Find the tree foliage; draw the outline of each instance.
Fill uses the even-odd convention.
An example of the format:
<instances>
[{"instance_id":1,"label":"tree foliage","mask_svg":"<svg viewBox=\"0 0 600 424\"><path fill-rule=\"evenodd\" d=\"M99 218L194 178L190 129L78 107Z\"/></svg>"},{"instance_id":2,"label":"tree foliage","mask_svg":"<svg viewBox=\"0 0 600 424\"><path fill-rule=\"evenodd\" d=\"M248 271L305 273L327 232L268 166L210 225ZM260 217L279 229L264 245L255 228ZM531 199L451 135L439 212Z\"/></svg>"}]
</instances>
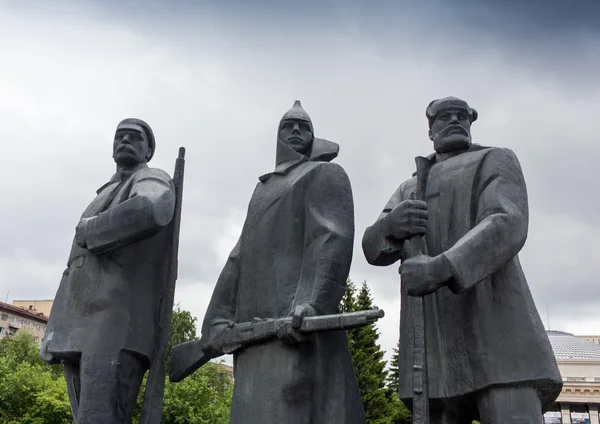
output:
<instances>
[{"instance_id":1,"label":"tree foliage","mask_svg":"<svg viewBox=\"0 0 600 424\"><path fill-rule=\"evenodd\" d=\"M26 329L20 329L13 337L0 339L0 424L62 424L73 423L62 365L50 366L40 359L38 346L34 340L34 336ZM233 385L233 381L229 371L220 364L208 363L183 381L178 383L170 383L166 377L162 424L228 424ZM190 313L177 307L173 312L173 323L169 349L176 344L196 339L195 318ZM134 423L138 423L146 379L145 377L134 415Z\"/></svg>"},{"instance_id":2,"label":"tree foliage","mask_svg":"<svg viewBox=\"0 0 600 424\"><path fill-rule=\"evenodd\" d=\"M11 339L4 338L0 342L0 424L33 424L54 423L59 424L72 422L71 415L65 380L62 376L61 366L50 367L39 358L39 349L34 340L33 334L26 329L20 329Z\"/></svg>"},{"instance_id":3,"label":"tree foliage","mask_svg":"<svg viewBox=\"0 0 600 424\"><path fill-rule=\"evenodd\" d=\"M397 396L397 389L395 393L386 383L389 379L386 369L386 362L383 357L384 352L378 343L379 333L375 324L356 329L350 330L348 334L350 350L368 424L400 424L411 421L410 413ZM340 309L344 312L372 309L374 304L370 289L365 281L358 292L354 282L348 280L345 294L340 304Z\"/></svg>"}]
</instances>

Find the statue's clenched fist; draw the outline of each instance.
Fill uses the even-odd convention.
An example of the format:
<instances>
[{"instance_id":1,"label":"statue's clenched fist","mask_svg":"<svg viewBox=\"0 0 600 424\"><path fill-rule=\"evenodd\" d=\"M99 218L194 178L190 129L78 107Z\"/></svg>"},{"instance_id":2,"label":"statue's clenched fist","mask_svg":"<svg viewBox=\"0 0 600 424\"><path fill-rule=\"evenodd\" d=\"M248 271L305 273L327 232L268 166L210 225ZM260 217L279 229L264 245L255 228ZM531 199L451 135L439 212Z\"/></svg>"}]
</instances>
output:
<instances>
[{"instance_id":1,"label":"statue's clenched fist","mask_svg":"<svg viewBox=\"0 0 600 424\"><path fill-rule=\"evenodd\" d=\"M402 202L391 211L388 215L383 218L383 230L385 235L394 239L402 241L416 235L424 235L426 231L428 215L427 208L427 203L424 201L410 199Z\"/></svg>"}]
</instances>

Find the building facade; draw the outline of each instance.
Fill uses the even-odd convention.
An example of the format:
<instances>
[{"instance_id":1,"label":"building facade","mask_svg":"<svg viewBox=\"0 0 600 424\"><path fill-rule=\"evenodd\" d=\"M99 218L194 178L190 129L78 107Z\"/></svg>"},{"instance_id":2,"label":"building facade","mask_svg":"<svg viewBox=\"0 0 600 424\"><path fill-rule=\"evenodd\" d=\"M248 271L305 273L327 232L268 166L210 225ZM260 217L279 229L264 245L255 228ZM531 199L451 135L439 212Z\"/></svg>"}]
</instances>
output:
<instances>
[{"instance_id":1,"label":"building facade","mask_svg":"<svg viewBox=\"0 0 600 424\"><path fill-rule=\"evenodd\" d=\"M53 299L49 299L47 300L14 300L11 305L15 306L20 307L35 313L42 313L49 318L53 303Z\"/></svg>"},{"instance_id":2,"label":"building facade","mask_svg":"<svg viewBox=\"0 0 600 424\"><path fill-rule=\"evenodd\" d=\"M19 329L26 329L32 332L35 341L40 345L48 322L48 317L41 312L34 312L27 309L0 302L0 338L9 337L15 334Z\"/></svg>"},{"instance_id":3,"label":"building facade","mask_svg":"<svg viewBox=\"0 0 600 424\"><path fill-rule=\"evenodd\" d=\"M544 417L544 424L600 424L598 408L600 403L600 345L598 341L600 336L575 336L568 333L557 331L547 331L563 381L563 389L552 410L546 413Z\"/></svg>"}]
</instances>

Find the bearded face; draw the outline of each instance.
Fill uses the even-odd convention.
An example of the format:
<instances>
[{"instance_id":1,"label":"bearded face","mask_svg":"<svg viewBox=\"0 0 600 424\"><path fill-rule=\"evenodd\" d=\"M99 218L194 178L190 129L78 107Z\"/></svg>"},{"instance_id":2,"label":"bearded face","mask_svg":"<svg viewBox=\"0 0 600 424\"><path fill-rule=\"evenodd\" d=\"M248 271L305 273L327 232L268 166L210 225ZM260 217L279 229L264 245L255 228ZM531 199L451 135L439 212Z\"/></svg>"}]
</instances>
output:
<instances>
[{"instance_id":1,"label":"bearded face","mask_svg":"<svg viewBox=\"0 0 600 424\"><path fill-rule=\"evenodd\" d=\"M461 150L469 147L471 143L471 137L470 130L471 122L467 111L460 109L448 109L440 112L434 121L429 132L429 136L434 144L434 150L438 153L446 153L457 150Z\"/></svg>"}]
</instances>

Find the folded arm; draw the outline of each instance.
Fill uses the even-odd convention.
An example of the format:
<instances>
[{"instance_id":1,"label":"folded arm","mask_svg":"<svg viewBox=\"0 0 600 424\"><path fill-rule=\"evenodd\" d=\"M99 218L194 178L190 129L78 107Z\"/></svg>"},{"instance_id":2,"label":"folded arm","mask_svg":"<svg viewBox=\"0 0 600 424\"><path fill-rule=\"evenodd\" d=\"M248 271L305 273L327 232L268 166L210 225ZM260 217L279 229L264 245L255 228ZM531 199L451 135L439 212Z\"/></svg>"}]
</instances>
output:
<instances>
[{"instance_id":1,"label":"folded arm","mask_svg":"<svg viewBox=\"0 0 600 424\"><path fill-rule=\"evenodd\" d=\"M133 184L128 199L113 207L93 217L84 220L78 230L86 248L93 253L101 253L148 238L156 234L164 227L170 223L174 213L175 193L171 179L165 172L155 169L150 169Z\"/></svg>"}]
</instances>

